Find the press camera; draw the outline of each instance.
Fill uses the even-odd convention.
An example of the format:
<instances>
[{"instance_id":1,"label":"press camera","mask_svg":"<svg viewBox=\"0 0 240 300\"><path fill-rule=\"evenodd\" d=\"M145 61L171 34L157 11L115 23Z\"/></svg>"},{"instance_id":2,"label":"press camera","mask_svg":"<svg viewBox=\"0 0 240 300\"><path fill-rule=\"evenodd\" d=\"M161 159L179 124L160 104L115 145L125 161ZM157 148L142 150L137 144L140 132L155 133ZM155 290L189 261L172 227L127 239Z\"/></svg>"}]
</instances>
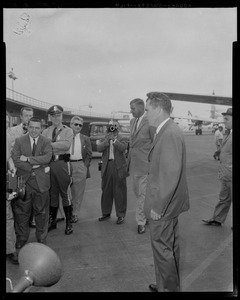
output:
<instances>
[{"instance_id":1,"label":"press camera","mask_svg":"<svg viewBox=\"0 0 240 300\"><path fill-rule=\"evenodd\" d=\"M108 124L107 131L110 132L116 132L118 129L118 125L116 124L110 124L109 126Z\"/></svg>"}]
</instances>

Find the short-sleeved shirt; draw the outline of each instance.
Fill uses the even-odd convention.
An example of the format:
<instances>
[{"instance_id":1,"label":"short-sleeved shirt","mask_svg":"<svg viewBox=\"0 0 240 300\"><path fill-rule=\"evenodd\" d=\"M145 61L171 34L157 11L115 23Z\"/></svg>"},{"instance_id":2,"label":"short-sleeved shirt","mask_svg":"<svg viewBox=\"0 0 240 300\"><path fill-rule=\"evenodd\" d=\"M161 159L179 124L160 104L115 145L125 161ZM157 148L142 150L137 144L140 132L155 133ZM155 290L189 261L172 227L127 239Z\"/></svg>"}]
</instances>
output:
<instances>
[{"instance_id":1,"label":"short-sleeved shirt","mask_svg":"<svg viewBox=\"0 0 240 300\"><path fill-rule=\"evenodd\" d=\"M57 133L57 137L55 142L52 142L53 152L54 155L59 155L67 153L70 153L70 148L73 138L73 130L69 127L65 125L62 124ZM42 133L42 135L52 140L52 137L53 131L55 127L56 126L52 125L51 126L45 129Z\"/></svg>"}]
</instances>

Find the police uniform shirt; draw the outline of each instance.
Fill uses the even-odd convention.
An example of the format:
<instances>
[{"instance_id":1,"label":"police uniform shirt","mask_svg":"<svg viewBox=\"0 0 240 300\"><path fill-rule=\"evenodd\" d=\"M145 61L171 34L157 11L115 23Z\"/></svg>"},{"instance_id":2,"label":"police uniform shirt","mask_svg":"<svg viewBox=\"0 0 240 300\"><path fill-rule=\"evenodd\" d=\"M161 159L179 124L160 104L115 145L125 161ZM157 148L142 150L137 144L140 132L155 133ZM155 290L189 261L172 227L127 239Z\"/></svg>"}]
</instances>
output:
<instances>
[{"instance_id":1,"label":"police uniform shirt","mask_svg":"<svg viewBox=\"0 0 240 300\"><path fill-rule=\"evenodd\" d=\"M61 155L66 153L70 153L70 147L72 142L73 136L73 130L69 127L65 125L61 124L61 125L58 130L58 135L56 141L57 142L52 142L52 146L54 155ZM52 125L51 126L44 130L42 134L44 136L52 140L52 134L55 127L56 126Z\"/></svg>"}]
</instances>

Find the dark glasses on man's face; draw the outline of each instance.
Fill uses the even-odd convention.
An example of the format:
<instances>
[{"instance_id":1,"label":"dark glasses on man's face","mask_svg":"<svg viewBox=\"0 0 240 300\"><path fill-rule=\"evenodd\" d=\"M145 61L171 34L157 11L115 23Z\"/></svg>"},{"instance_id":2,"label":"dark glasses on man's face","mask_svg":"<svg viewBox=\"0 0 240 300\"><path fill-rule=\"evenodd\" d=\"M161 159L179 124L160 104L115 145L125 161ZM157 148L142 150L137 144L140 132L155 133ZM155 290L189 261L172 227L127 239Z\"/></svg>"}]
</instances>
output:
<instances>
[{"instance_id":1,"label":"dark glasses on man's face","mask_svg":"<svg viewBox=\"0 0 240 300\"><path fill-rule=\"evenodd\" d=\"M74 126L77 127L77 126L82 127L82 124L75 123Z\"/></svg>"}]
</instances>

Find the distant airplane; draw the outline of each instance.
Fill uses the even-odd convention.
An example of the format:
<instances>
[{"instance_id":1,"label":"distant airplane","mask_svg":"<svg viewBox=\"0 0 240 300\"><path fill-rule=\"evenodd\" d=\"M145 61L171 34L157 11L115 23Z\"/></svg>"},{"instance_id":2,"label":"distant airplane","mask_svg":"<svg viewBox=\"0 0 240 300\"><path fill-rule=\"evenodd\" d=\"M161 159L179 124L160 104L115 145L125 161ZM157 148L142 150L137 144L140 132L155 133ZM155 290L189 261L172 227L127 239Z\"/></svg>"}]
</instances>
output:
<instances>
[{"instance_id":1,"label":"distant airplane","mask_svg":"<svg viewBox=\"0 0 240 300\"><path fill-rule=\"evenodd\" d=\"M193 115L189 109L186 116L183 116L171 115L172 119L185 131L186 130L192 130L193 127L204 127L205 129L209 129L213 128L215 124L218 124L223 123L223 117L220 112L219 114L214 104L211 105L210 115L209 117L197 116L193 116Z\"/></svg>"}]
</instances>

